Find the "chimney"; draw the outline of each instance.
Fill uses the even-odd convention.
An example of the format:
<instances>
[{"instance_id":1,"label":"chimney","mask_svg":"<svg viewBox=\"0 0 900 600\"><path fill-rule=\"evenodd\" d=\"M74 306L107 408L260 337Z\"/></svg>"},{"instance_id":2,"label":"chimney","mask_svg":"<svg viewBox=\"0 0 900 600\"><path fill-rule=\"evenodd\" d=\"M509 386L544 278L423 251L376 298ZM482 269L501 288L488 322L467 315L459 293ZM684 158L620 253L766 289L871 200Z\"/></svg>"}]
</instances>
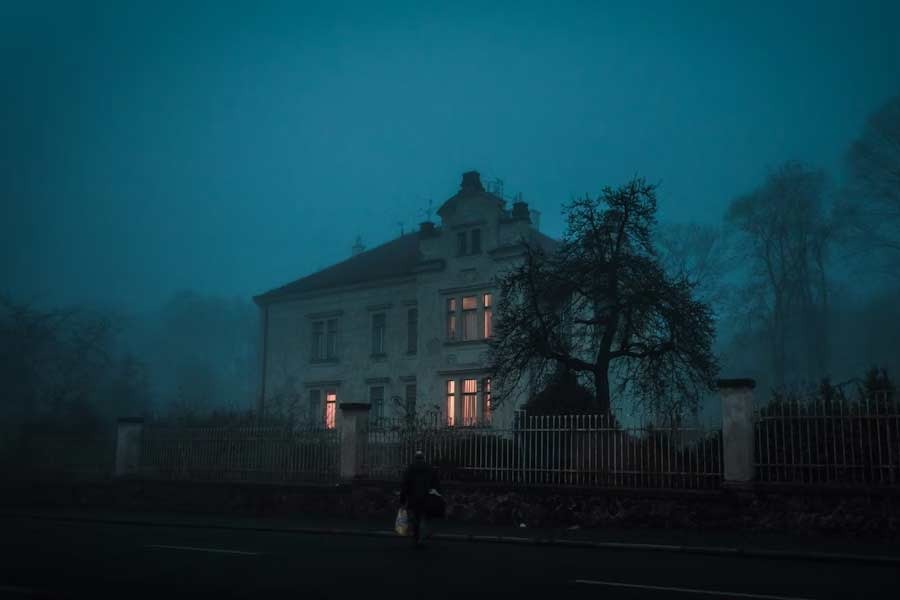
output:
<instances>
[{"instance_id":1,"label":"chimney","mask_svg":"<svg viewBox=\"0 0 900 600\"><path fill-rule=\"evenodd\" d=\"M529 222L531 221L528 206L526 202L519 200L513 204L511 217L515 220L524 220Z\"/></svg>"},{"instance_id":2,"label":"chimney","mask_svg":"<svg viewBox=\"0 0 900 600\"><path fill-rule=\"evenodd\" d=\"M354 244L351 250L351 256L355 256L361 253L365 250L365 246L363 244L361 240L361 236L357 236Z\"/></svg>"},{"instance_id":3,"label":"chimney","mask_svg":"<svg viewBox=\"0 0 900 600\"><path fill-rule=\"evenodd\" d=\"M484 192L484 188L480 179L480 174L476 171L471 171L463 173L461 185L461 192L472 194L482 192Z\"/></svg>"},{"instance_id":4,"label":"chimney","mask_svg":"<svg viewBox=\"0 0 900 600\"><path fill-rule=\"evenodd\" d=\"M531 221L535 229L539 231L540 229L540 218L541 214L539 210L535 209L530 209L530 215Z\"/></svg>"}]
</instances>

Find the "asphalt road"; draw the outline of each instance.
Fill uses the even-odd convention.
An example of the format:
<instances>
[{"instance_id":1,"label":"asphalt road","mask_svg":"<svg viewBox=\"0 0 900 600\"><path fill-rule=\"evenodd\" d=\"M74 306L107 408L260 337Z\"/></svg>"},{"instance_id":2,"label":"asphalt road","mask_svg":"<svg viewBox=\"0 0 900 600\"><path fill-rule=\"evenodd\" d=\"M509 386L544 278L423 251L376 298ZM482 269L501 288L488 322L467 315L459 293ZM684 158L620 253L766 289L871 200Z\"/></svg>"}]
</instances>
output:
<instances>
[{"instance_id":1,"label":"asphalt road","mask_svg":"<svg viewBox=\"0 0 900 600\"><path fill-rule=\"evenodd\" d=\"M172 599L206 597L231 598L453 598L463 600L473 597L510 598L650 598L746 598L751 599L900 598L900 574L896 566L684 554L668 552L606 550L431 540L427 548L416 550L403 538L325 535L79 522L32 519L3 519L0 540L0 597L88 598L101 597Z\"/></svg>"}]
</instances>

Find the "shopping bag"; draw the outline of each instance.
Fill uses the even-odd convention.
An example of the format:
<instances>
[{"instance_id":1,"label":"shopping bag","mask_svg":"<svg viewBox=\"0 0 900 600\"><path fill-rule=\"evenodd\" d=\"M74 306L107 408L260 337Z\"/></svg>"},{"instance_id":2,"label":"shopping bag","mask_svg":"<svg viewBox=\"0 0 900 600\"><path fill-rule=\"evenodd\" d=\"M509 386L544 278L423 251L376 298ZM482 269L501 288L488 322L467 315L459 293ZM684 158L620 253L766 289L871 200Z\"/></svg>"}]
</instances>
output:
<instances>
[{"instance_id":1,"label":"shopping bag","mask_svg":"<svg viewBox=\"0 0 900 600\"><path fill-rule=\"evenodd\" d=\"M444 499L436 489L430 489L425 501L425 505L424 507L426 516L430 518L444 518L446 507L446 503Z\"/></svg>"},{"instance_id":2,"label":"shopping bag","mask_svg":"<svg viewBox=\"0 0 900 600\"><path fill-rule=\"evenodd\" d=\"M409 530L408 515L406 509L401 507L398 511L397 516L395 522L395 531L398 535L403 536L409 536Z\"/></svg>"}]
</instances>

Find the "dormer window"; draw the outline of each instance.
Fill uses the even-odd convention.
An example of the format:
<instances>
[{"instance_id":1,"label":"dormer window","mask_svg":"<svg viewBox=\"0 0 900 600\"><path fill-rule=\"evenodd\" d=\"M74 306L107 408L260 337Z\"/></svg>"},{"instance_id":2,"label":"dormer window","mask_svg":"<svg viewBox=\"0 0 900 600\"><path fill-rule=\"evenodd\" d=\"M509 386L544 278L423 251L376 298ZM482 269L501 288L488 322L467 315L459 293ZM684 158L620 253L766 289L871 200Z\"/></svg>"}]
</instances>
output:
<instances>
[{"instance_id":1,"label":"dormer window","mask_svg":"<svg viewBox=\"0 0 900 600\"><path fill-rule=\"evenodd\" d=\"M481 231L479 227L471 230L457 233L457 248L459 256L481 254Z\"/></svg>"}]
</instances>

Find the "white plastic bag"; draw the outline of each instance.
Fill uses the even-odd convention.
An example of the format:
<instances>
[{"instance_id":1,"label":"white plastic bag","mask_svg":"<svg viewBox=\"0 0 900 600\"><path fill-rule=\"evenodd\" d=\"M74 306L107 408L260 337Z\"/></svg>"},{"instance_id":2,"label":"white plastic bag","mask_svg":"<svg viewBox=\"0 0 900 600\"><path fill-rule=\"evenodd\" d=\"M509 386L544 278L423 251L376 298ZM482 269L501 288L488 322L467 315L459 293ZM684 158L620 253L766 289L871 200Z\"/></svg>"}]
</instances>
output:
<instances>
[{"instance_id":1,"label":"white plastic bag","mask_svg":"<svg viewBox=\"0 0 900 600\"><path fill-rule=\"evenodd\" d=\"M408 536L409 534L408 514L405 508L401 507L398 511L394 528L396 533L401 536Z\"/></svg>"}]
</instances>

